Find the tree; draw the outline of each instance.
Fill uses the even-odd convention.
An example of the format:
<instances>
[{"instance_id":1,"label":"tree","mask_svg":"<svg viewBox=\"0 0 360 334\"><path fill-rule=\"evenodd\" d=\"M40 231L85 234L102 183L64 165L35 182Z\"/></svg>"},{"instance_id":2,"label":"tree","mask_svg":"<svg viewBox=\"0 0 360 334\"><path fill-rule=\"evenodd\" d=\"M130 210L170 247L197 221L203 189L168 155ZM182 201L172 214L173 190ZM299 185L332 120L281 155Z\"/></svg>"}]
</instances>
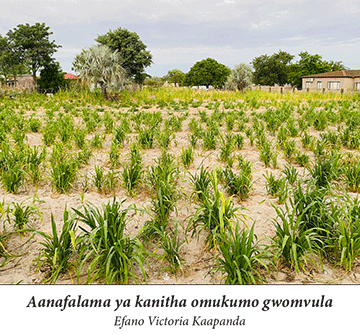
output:
<instances>
[{"instance_id":1,"label":"tree","mask_svg":"<svg viewBox=\"0 0 360 334\"><path fill-rule=\"evenodd\" d=\"M180 86L182 85L185 75L181 70L175 69L173 70L169 70L167 74L164 76L164 80L168 82L169 83L173 83Z\"/></svg>"},{"instance_id":2,"label":"tree","mask_svg":"<svg viewBox=\"0 0 360 334\"><path fill-rule=\"evenodd\" d=\"M27 24L19 24L14 30L10 30L7 35L11 42L13 43L15 52L26 65L30 68L33 78L35 87L37 84L36 72L47 64L53 60L52 56L60 46L55 44L55 41L50 41L49 36L53 33L49 31L50 28L45 26L45 23L38 23L31 25Z\"/></svg>"},{"instance_id":3,"label":"tree","mask_svg":"<svg viewBox=\"0 0 360 334\"><path fill-rule=\"evenodd\" d=\"M307 52L300 52L299 55L300 59L296 63L289 65L289 81L292 85L298 87L300 90L302 86L302 76L323 73L333 71L342 70L346 68L341 61L337 62L331 61L324 61L321 55L316 54L312 55Z\"/></svg>"},{"instance_id":4,"label":"tree","mask_svg":"<svg viewBox=\"0 0 360 334\"><path fill-rule=\"evenodd\" d=\"M156 76L152 76L154 77L150 77L146 78L145 83L145 85L151 88L158 88L164 85L164 79L160 77Z\"/></svg>"},{"instance_id":5,"label":"tree","mask_svg":"<svg viewBox=\"0 0 360 334\"><path fill-rule=\"evenodd\" d=\"M121 55L116 51L113 52L110 48L104 45L95 45L87 49L83 49L80 55L77 55L73 63L73 70L74 70L80 73L79 77L95 85L99 84L101 89L104 100L108 100L107 89L110 88L120 88L126 83L126 73L120 64L121 64Z\"/></svg>"},{"instance_id":6,"label":"tree","mask_svg":"<svg viewBox=\"0 0 360 334\"><path fill-rule=\"evenodd\" d=\"M253 75L252 70L250 66L245 64L246 63L240 63L232 70L226 82L225 87L231 90L237 90L235 89L242 91L246 88L251 86L253 78Z\"/></svg>"},{"instance_id":7,"label":"tree","mask_svg":"<svg viewBox=\"0 0 360 334\"><path fill-rule=\"evenodd\" d=\"M57 62L51 62L53 63L46 64L40 73L40 78L38 81L38 85L41 90L50 91L54 93L55 93L61 88L66 88L67 84L67 82L64 77L64 73L61 69L60 64Z\"/></svg>"},{"instance_id":8,"label":"tree","mask_svg":"<svg viewBox=\"0 0 360 334\"><path fill-rule=\"evenodd\" d=\"M0 36L0 72L5 78L5 83L9 76L13 76L15 85L16 85L16 80L19 75L26 73L28 73L28 70L24 63L19 54L15 51L14 44L7 36Z\"/></svg>"},{"instance_id":9,"label":"tree","mask_svg":"<svg viewBox=\"0 0 360 334\"><path fill-rule=\"evenodd\" d=\"M218 88L224 86L225 82L227 78L230 74L230 69L224 65L219 63L215 59L210 58L209 58L196 62L190 70L185 76L184 81L184 85L189 86L201 86L203 85L207 87L212 86Z\"/></svg>"},{"instance_id":10,"label":"tree","mask_svg":"<svg viewBox=\"0 0 360 334\"><path fill-rule=\"evenodd\" d=\"M126 71L129 77L133 79L137 83L142 84L146 78L145 68L152 64L152 56L150 52L146 50L147 46L141 41L137 33L128 31L127 29L119 28L114 31L110 30L107 34L99 36L94 40L99 43L108 46L113 51L118 51L121 58L121 62L120 64Z\"/></svg>"},{"instance_id":11,"label":"tree","mask_svg":"<svg viewBox=\"0 0 360 334\"><path fill-rule=\"evenodd\" d=\"M268 85L272 86L276 84L282 86L288 83L288 66L294 57L288 53L280 50L278 53L274 53L272 56L264 55L260 56L253 59L252 64L254 68L254 83L261 85Z\"/></svg>"}]
</instances>

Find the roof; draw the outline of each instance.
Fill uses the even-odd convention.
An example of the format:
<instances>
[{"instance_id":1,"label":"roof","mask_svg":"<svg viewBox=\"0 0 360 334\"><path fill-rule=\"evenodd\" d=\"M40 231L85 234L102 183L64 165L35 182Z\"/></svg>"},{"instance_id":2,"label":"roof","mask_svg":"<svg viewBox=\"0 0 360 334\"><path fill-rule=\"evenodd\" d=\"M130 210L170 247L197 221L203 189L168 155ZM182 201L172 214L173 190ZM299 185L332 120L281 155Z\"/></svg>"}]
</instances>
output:
<instances>
[{"instance_id":1,"label":"roof","mask_svg":"<svg viewBox=\"0 0 360 334\"><path fill-rule=\"evenodd\" d=\"M353 78L359 78L360 76L360 70L338 70L340 71L335 71L317 74L308 75L301 77L304 78L346 78L344 77Z\"/></svg>"},{"instance_id":2,"label":"roof","mask_svg":"<svg viewBox=\"0 0 360 334\"><path fill-rule=\"evenodd\" d=\"M79 78L75 75L70 73L66 73L65 75L64 73L64 78L67 79L71 79L69 80L73 79L77 79Z\"/></svg>"}]
</instances>

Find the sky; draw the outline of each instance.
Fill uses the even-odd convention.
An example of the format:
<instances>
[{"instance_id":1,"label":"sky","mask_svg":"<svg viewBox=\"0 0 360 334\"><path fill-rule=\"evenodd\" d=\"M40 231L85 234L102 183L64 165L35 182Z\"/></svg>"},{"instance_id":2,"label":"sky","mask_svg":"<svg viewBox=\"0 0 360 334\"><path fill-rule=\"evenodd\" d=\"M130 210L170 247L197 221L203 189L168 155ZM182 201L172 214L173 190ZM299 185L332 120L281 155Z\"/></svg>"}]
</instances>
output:
<instances>
[{"instance_id":1,"label":"sky","mask_svg":"<svg viewBox=\"0 0 360 334\"><path fill-rule=\"evenodd\" d=\"M350 69L360 69L360 0L305 0L301 1L285 0L98 0L0 0L0 34L4 35L19 24L45 23L53 33L49 38L62 46L54 55L64 71L74 73L71 69L74 58L83 49L96 44L95 40L98 36L121 27L137 33L153 56L153 64L145 70L152 76L164 76L168 71L176 68L186 72L198 61L207 58L213 58L232 69L239 63L250 64L254 58L264 54L270 55L280 50L285 51L295 56L294 61L299 59L298 54L304 50L312 54L320 54L324 60L342 61L344 65Z\"/></svg>"}]
</instances>

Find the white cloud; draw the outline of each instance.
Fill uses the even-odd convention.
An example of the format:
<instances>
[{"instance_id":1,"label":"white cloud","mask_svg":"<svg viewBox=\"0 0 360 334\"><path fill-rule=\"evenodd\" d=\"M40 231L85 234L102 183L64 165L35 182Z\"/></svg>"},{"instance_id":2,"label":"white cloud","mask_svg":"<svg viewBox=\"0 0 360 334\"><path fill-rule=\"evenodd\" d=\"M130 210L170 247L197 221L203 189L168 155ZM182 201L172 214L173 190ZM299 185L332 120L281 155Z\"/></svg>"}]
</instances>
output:
<instances>
[{"instance_id":1,"label":"white cloud","mask_svg":"<svg viewBox=\"0 0 360 334\"><path fill-rule=\"evenodd\" d=\"M80 48L60 48L56 53L56 58L66 58L70 57L75 58L76 55L81 53L82 49Z\"/></svg>"},{"instance_id":2,"label":"white cloud","mask_svg":"<svg viewBox=\"0 0 360 334\"><path fill-rule=\"evenodd\" d=\"M54 33L54 40L63 46L55 55L62 63L69 64L80 50L93 44L97 35L118 27L124 27L137 32L154 56L154 64L150 71L156 71L157 66L176 68L176 64L189 65L204 58L211 57L229 66L242 62L250 62L253 58L265 53L270 54L280 49L296 55L301 51L320 54L324 52L324 59L343 60L360 68L358 31L360 30L360 2L355 0L302 0L125 0L0 0L0 35L22 23L45 22ZM162 73L151 73L158 76Z\"/></svg>"},{"instance_id":3,"label":"white cloud","mask_svg":"<svg viewBox=\"0 0 360 334\"><path fill-rule=\"evenodd\" d=\"M285 24L289 19L289 11L285 10L284 11L280 11L271 13L265 15L266 19L261 21L257 23L251 22L250 26L252 30L253 29L264 29Z\"/></svg>"}]
</instances>

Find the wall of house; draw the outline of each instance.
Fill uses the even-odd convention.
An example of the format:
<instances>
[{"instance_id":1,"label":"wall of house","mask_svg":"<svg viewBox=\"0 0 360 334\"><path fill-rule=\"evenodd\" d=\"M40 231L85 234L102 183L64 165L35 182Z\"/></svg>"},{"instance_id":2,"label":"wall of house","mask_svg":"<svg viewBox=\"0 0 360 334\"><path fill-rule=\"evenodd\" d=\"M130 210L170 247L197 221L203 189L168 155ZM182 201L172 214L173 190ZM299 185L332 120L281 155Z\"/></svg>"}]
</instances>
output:
<instances>
[{"instance_id":1,"label":"wall of house","mask_svg":"<svg viewBox=\"0 0 360 334\"><path fill-rule=\"evenodd\" d=\"M354 86L356 91L360 92L360 78L355 78L354 82Z\"/></svg>"},{"instance_id":2,"label":"wall of house","mask_svg":"<svg viewBox=\"0 0 360 334\"><path fill-rule=\"evenodd\" d=\"M24 75L16 78L16 84L14 84L14 80L13 78L9 78L8 82L7 80L7 85L12 88L15 88L19 90L25 90L30 91L34 90L34 81L32 75Z\"/></svg>"},{"instance_id":3,"label":"wall of house","mask_svg":"<svg viewBox=\"0 0 360 334\"><path fill-rule=\"evenodd\" d=\"M310 78L302 78L302 90L308 90L314 92L318 91L327 92L344 92L353 91L355 88L355 82L359 82L360 78L313 78L312 83ZM318 83L321 82L321 85Z\"/></svg>"}]
</instances>

